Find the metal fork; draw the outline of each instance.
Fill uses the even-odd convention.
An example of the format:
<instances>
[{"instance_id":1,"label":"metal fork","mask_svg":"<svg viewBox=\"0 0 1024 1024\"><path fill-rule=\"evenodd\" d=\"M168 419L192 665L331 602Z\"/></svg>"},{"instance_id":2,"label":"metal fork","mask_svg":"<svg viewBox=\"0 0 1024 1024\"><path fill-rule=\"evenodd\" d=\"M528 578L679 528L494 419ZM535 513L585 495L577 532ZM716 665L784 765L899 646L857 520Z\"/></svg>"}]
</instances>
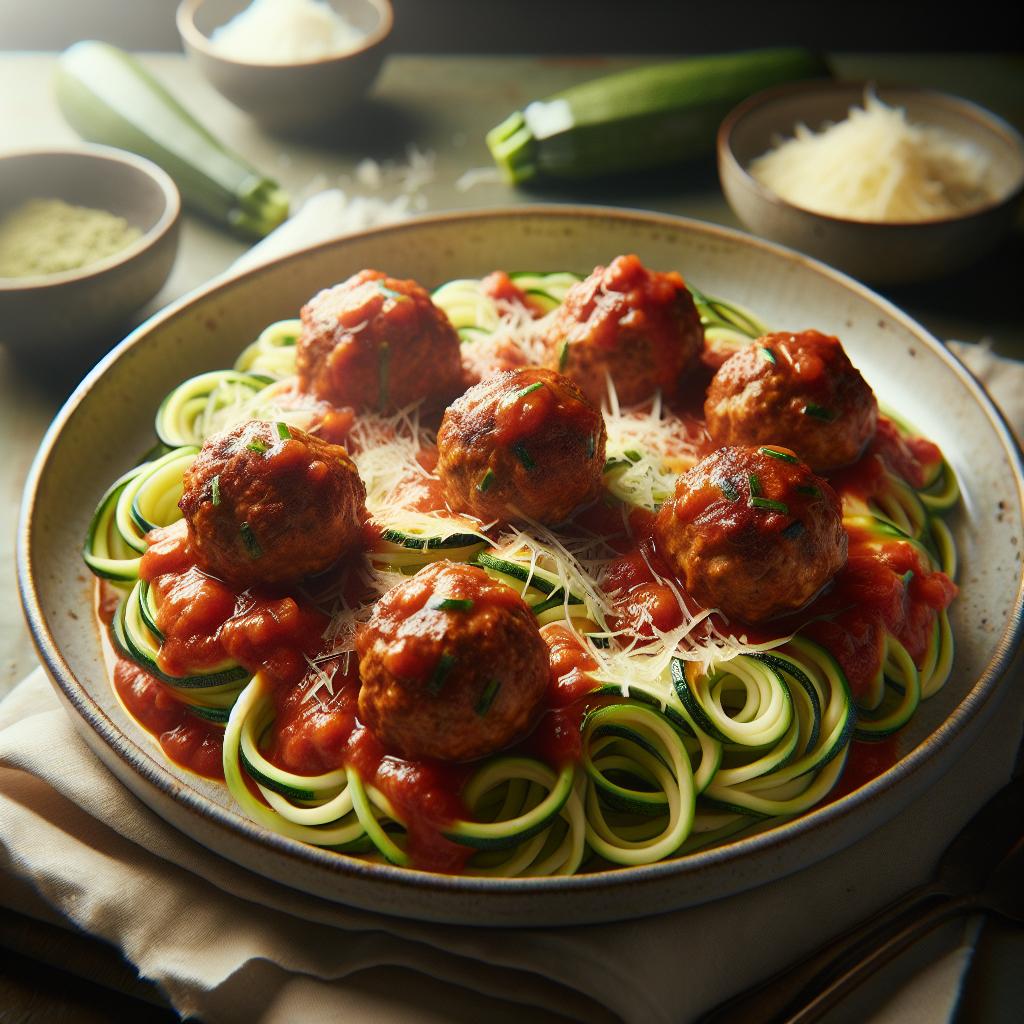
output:
<instances>
[{"instance_id":1,"label":"metal fork","mask_svg":"<svg viewBox=\"0 0 1024 1024\"><path fill-rule=\"evenodd\" d=\"M700 1019L702 1024L811 1024L832 1008L863 980L933 929L953 917L976 912L996 912L1013 921L1024 921L1024 775L1018 776L994 796L958 834L944 852L931 880L804 960L723 1003Z\"/></svg>"}]
</instances>

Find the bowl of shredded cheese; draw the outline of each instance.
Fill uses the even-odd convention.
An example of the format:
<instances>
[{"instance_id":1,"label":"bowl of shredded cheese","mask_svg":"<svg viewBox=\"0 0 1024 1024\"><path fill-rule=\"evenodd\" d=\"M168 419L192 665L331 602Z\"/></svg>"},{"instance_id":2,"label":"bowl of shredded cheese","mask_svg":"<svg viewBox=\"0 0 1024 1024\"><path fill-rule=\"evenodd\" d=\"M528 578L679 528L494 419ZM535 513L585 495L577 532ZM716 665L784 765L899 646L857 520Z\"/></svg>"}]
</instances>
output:
<instances>
[{"instance_id":1,"label":"bowl of shredded cheese","mask_svg":"<svg viewBox=\"0 0 1024 1024\"><path fill-rule=\"evenodd\" d=\"M1024 189L1024 138L1005 121L969 101L930 90L907 87L877 87L872 84L812 82L781 86L753 96L733 110L721 124L718 141L719 174L724 193L739 220L753 232L811 255L872 284L904 284L942 278L970 265L992 250L1011 227Z\"/></svg>"},{"instance_id":2,"label":"bowl of shredded cheese","mask_svg":"<svg viewBox=\"0 0 1024 1024\"><path fill-rule=\"evenodd\" d=\"M381 68L394 17L389 0L183 0L177 11L177 26L186 52L214 88L269 131L302 134L328 127L345 117L367 93Z\"/></svg>"},{"instance_id":3,"label":"bowl of shredded cheese","mask_svg":"<svg viewBox=\"0 0 1024 1024\"><path fill-rule=\"evenodd\" d=\"M0 341L14 353L52 364L55 359L80 364L82 359L120 339L134 314L159 292L170 273L176 258L181 204L178 190L169 176L152 162L117 149L100 146L79 146L74 148L18 151L0 155Z\"/></svg>"}]
</instances>

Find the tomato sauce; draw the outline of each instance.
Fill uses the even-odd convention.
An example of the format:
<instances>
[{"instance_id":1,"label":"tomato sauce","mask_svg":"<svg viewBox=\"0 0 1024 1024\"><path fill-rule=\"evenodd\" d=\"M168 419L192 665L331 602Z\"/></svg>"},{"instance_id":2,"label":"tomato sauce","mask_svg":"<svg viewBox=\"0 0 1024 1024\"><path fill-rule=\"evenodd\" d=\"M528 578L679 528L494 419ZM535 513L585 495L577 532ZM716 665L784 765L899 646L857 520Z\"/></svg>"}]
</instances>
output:
<instances>
[{"instance_id":1,"label":"tomato sauce","mask_svg":"<svg viewBox=\"0 0 1024 1024\"><path fill-rule=\"evenodd\" d=\"M359 676L356 655L332 657L324 638L330 619L305 597L284 588L254 588L239 592L197 568L183 522L151 533L139 574L155 591L157 624L164 636L159 653L160 671L176 677L229 662L238 662L251 672L263 671L272 684L276 718L264 741L263 755L284 770L311 776L350 766L388 798L407 831L407 847L417 868L452 873L463 870L472 850L443 838L444 827L468 814L460 795L475 765L403 760L390 754L358 717ZM943 573L930 571L913 544L849 527L849 560L829 586L798 614L753 627L712 616L707 624L755 643L785 637L800 629L833 652L849 679L855 697L864 693L881 667L886 633L898 638L918 665L924 661L936 616L956 595L956 587ZM654 515L635 509L624 520L621 508L610 500L596 502L577 516L577 525L600 534L618 555L607 562L602 585L613 601L612 630L629 630L642 641L672 630L702 611L660 562L652 538ZM556 770L581 756L580 727L588 710L611 699L593 696L596 660L572 629L555 623L542 629L549 656L549 683L544 702L531 731L510 752L539 758ZM167 685L129 660L113 654L113 685L128 712L157 739L169 759L205 777L222 778L222 728L193 714ZM886 467L917 487L929 478L941 455L931 442L905 438L883 417L875 437L859 462L828 477L838 492L868 501L886 485ZM829 799L853 790L894 762L897 745L892 741L853 744L841 783ZM545 386L517 399L495 426L508 441L526 431L558 396ZM426 447L417 458L426 475L410 482L411 506L422 512L446 508L440 482L433 476L438 452ZM325 412L322 431L333 440L346 441L355 420L350 408ZM485 290L495 297L529 306L528 299L505 274L488 277ZM697 389L679 399L679 411L693 437L702 437ZM665 303L675 280L646 281L650 303ZM108 624L114 608L110 589L100 586L98 612ZM342 592L351 603L363 598L354 573ZM343 565L329 578L309 583L329 590L346 571ZM397 676L421 674L422 666L396 665ZM367 543L379 540L379 527L367 526Z\"/></svg>"},{"instance_id":2,"label":"tomato sauce","mask_svg":"<svg viewBox=\"0 0 1024 1024\"><path fill-rule=\"evenodd\" d=\"M542 316L545 311L542 305L516 285L506 271L494 271L481 280L481 291L497 301L524 307L535 318Z\"/></svg>"},{"instance_id":3,"label":"tomato sauce","mask_svg":"<svg viewBox=\"0 0 1024 1024\"><path fill-rule=\"evenodd\" d=\"M98 580L96 611L102 626L103 651L115 692L128 713L155 738L168 759L188 770L207 778L223 782L222 751L223 729L195 715L163 683L117 651L110 638L109 628L122 596L113 588Z\"/></svg>"}]
</instances>

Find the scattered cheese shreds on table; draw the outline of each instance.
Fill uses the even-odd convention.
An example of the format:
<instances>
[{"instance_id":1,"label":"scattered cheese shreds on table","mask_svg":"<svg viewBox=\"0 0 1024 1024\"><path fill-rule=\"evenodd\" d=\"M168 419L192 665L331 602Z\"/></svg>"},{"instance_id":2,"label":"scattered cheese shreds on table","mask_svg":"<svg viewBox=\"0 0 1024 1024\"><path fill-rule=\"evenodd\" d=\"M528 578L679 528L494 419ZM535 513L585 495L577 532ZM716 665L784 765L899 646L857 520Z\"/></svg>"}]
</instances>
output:
<instances>
[{"instance_id":1,"label":"scattered cheese shreds on table","mask_svg":"<svg viewBox=\"0 0 1024 1024\"><path fill-rule=\"evenodd\" d=\"M355 166L351 179L341 179L346 188L331 187L324 176L316 176L305 189L306 198L295 214L236 260L231 269L231 274L248 270L294 251L347 234L400 222L427 208L427 200L422 190L435 180L435 154L412 145L407 146L405 162L379 162L366 157Z\"/></svg>"}]
</instances>

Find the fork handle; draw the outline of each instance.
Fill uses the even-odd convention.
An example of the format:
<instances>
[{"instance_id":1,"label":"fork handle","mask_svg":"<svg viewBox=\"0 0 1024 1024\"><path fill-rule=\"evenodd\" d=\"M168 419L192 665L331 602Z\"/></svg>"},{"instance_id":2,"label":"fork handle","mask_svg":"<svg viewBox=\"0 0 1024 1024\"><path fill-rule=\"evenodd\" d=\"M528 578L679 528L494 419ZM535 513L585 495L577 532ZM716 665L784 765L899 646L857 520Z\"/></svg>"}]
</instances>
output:
<instances>
[{"instance_id":1,"label":"fork handle","mask_svg":"<svg viewBox=\"0 0 1024 1024\"><path fill-rule=\"evenodd\" d=\"M958 915L978 908L977 901L965 898L940 902L909 922L876 948L830 979L822 978L820 988L815 978L806 992L809 998L805 1003L798 995L797 1008L791 1013L788 1007L778 1019L786 1024L810 1024L817 1021L863 981L944 922Z\"/></svg>"},{"instance_id":2,"label":"fork handle","mask_svg":"<svg viewBox=\"0 0 1024 1024\"><path fill-rule=\"evenodd\" d=\"M927 914L945 894L937 887L929 883L912 891L885 908L879 913L832 940L808 957L792 965L724 1002L700 1018L700 1024L764 1024L787 1019L800 1006L807 1002L807 993L821 992L822 986L849 970L891 937L899 934L908 923Z\"/></svg>"}]
</instances>

